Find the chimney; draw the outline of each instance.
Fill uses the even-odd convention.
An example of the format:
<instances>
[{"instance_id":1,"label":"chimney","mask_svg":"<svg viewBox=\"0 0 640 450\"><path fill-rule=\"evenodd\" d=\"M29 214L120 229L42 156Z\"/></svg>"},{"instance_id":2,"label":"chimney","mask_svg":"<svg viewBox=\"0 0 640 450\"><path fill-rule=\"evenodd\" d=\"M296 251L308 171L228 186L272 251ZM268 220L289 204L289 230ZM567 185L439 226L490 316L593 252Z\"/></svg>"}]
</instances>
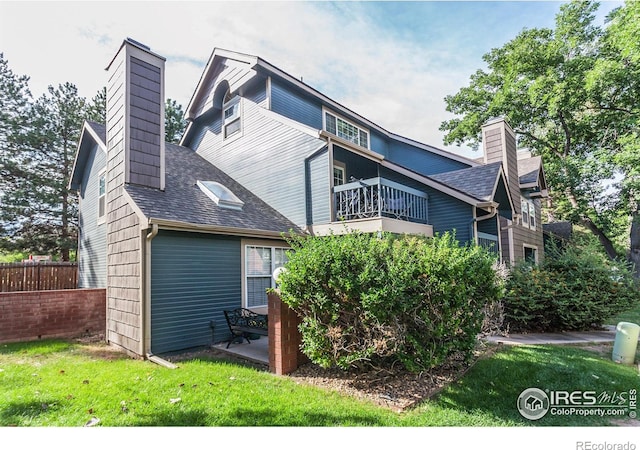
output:
<instances>
[{"instance_id":1,"label":"chimney","mask_svg":"<svg viewBox=\"0 0 640 450\"><path fill-rule=\"evenodd\" d=\"M502 118L496 118L489 121L482 126L482 136L484 151L484 160L485 164L501 161L503 166L507 181L514 205L515 213L520 214L521 207L520 202L520 187L518 169L516 142L515 133L506 121Z\"/></svg>"},{"instance_id":2,"label":"chimney","mask_svg":"<svg viewBox=\"0 0 640 450\"><path fill-rule=\"evenodd\" d=\"M150 48L127 37L106 69L108 73L107 94L107 128L108 190L116 189L128 183L164 190L165 180L165 154L164 123L165 119L164 82L164 74L165 58L151 52Z\"/></svg>"}]
</instances>

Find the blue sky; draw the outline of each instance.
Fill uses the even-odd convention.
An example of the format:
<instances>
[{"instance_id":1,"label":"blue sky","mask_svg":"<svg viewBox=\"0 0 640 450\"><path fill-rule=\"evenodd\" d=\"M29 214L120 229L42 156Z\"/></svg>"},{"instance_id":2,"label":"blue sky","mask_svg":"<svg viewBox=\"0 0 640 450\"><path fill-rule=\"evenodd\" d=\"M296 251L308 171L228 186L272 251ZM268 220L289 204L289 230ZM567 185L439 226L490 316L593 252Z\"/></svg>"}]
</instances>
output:
<instances>
[{"instance_id":1,"label":"blue sky","mask_svg":"<svg viewBox=\"0 0 640 450\"><path fill-rule=\"evenodd\" d=\"M484 66L482 55L514 38L523 28L552 27L561 2L457 1L425 2L290 2L156 1L14 2L0 0L0 50L15 73L29 75L31 90L35 96L41 95L47 87L68 81L77 85L81 95L91 98L106 82L104 69L124 38L131 37L151 47L153 51L166 57L166 95L186 106L211 52L216 46L259 56L389 130L447 150L473 156L469 150L443 146L439 123L452 117L445 109L444 96L454 93L467 84L471 74ZM621 2L602 2L597 21L602 24L605 14Z\"/></svg>"}]
</instances>

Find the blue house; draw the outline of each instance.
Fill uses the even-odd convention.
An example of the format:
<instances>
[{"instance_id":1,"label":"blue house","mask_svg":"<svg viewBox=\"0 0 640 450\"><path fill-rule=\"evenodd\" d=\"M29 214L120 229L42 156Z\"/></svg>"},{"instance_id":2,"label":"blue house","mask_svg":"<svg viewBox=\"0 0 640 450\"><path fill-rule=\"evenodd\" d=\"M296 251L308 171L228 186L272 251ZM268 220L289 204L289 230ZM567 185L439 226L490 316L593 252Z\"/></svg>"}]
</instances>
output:
<instances>
[{"instance_id":1,"label":"blue house","mask_svg":"<svg viewBox=\"0 0 640 450\"><path fill-rule=\"evenodd\" d=\"M80 200L79 247L80 287L107 287L107 341L132 355L144 357L225 340L228 336L222 310L243 306L263 313L267 303L265 289L273 286L272 272L286 262L286 245L281 233L320 235L356 230L430 235L455 230L458 240L490 247L503 261L543 257L540 203L547 190L540 158L518 159L514 131L500 118L483 126L484 156L474 161L392 133L258 57L215 48L186 109L188 126L179 145L164 143L164 59L136 41L126 39L108 66L106 125L85 122L78 147L70 188L78 191Z\"/></svg>"}]
</instances>

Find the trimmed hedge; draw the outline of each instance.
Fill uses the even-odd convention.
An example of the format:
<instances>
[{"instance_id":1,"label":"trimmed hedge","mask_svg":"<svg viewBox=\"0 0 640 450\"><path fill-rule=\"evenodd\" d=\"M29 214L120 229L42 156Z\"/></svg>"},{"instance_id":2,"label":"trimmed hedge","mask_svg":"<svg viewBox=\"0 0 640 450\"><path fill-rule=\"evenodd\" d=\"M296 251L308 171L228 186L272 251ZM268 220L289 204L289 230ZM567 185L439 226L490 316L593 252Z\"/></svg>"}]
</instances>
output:
<instances>
[{"instance_id":1,"label":"trimmed hedge","mask_svg":"<svg viewBox=\"0 0 640 450\"><path fill-rule=\"evenodd\" d=\"M363 369L369 367L387 367L397 362L413 372L441 365L450 355L461 352L469 358L476 343L476 337L482 325L484 304L499 298L499 286L492 265L496 259L480 247L461 247L452 235L448 234L433 239L386 234L376 235L352 232L347 235L290 239L294 252L290 253L286 269L278 279L281 298L301 316L302 351L314 362L324 367L338 367L344 369Z\"/></svg>"},{"instance_id":2,"label":"trimmed hedge","mask_svg":"<svg viewBox=\"0 0 640 450\"><path fill-rule=\"evenodd\" d=\"M608 318L623 311L640 302L639 287L628 267L621 263L611 262L590 247L581 247L570 245L564 249L548 251L542 264L536 267L525 263L516 265L511 271L506 281L504 302L505 319L510 331L556 331L585 330L601 327Z\"/></svg>"}]
</instances>

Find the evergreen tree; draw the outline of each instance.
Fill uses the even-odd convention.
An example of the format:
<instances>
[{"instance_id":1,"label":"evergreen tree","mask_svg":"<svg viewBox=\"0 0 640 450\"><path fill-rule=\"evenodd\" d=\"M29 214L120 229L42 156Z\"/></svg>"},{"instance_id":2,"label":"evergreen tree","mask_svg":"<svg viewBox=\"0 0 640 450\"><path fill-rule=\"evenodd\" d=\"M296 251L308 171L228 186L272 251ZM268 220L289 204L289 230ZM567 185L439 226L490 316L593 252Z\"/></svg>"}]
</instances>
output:
<instances>
[{"instance_id":1,"label":"evergreen tree","mask_svg":"<svg viewBox=\"0 0 640 450\"><path fill-rule=\"evenodd\" d=\"M63 260L69 260L71 251L77 246L77 200L74 192L67 190L82 123L85 117L99 119L104 116L104 106L99 93L90 104L78 94L77 88L71 83L64 83L55 88L50 86L47 93L34 101L28 89L28 78L14 75L5 60L0 56L0 187L0 249L12 251L19 250L40 254L57 254Z\"/></svg>"},{"instance_id":2,"label":"evergreen tree","mask_svg":"<svg viewBox=\"0 0 640 450\"><path fill-rule=\"evenodd\" d=\"M181 105L180 105L174 100L168 98L166 101L165 112L165 138L166 142L178 144L186 127L186 121L184 118L184 113Z\"/></svg>"}]
</instances>

